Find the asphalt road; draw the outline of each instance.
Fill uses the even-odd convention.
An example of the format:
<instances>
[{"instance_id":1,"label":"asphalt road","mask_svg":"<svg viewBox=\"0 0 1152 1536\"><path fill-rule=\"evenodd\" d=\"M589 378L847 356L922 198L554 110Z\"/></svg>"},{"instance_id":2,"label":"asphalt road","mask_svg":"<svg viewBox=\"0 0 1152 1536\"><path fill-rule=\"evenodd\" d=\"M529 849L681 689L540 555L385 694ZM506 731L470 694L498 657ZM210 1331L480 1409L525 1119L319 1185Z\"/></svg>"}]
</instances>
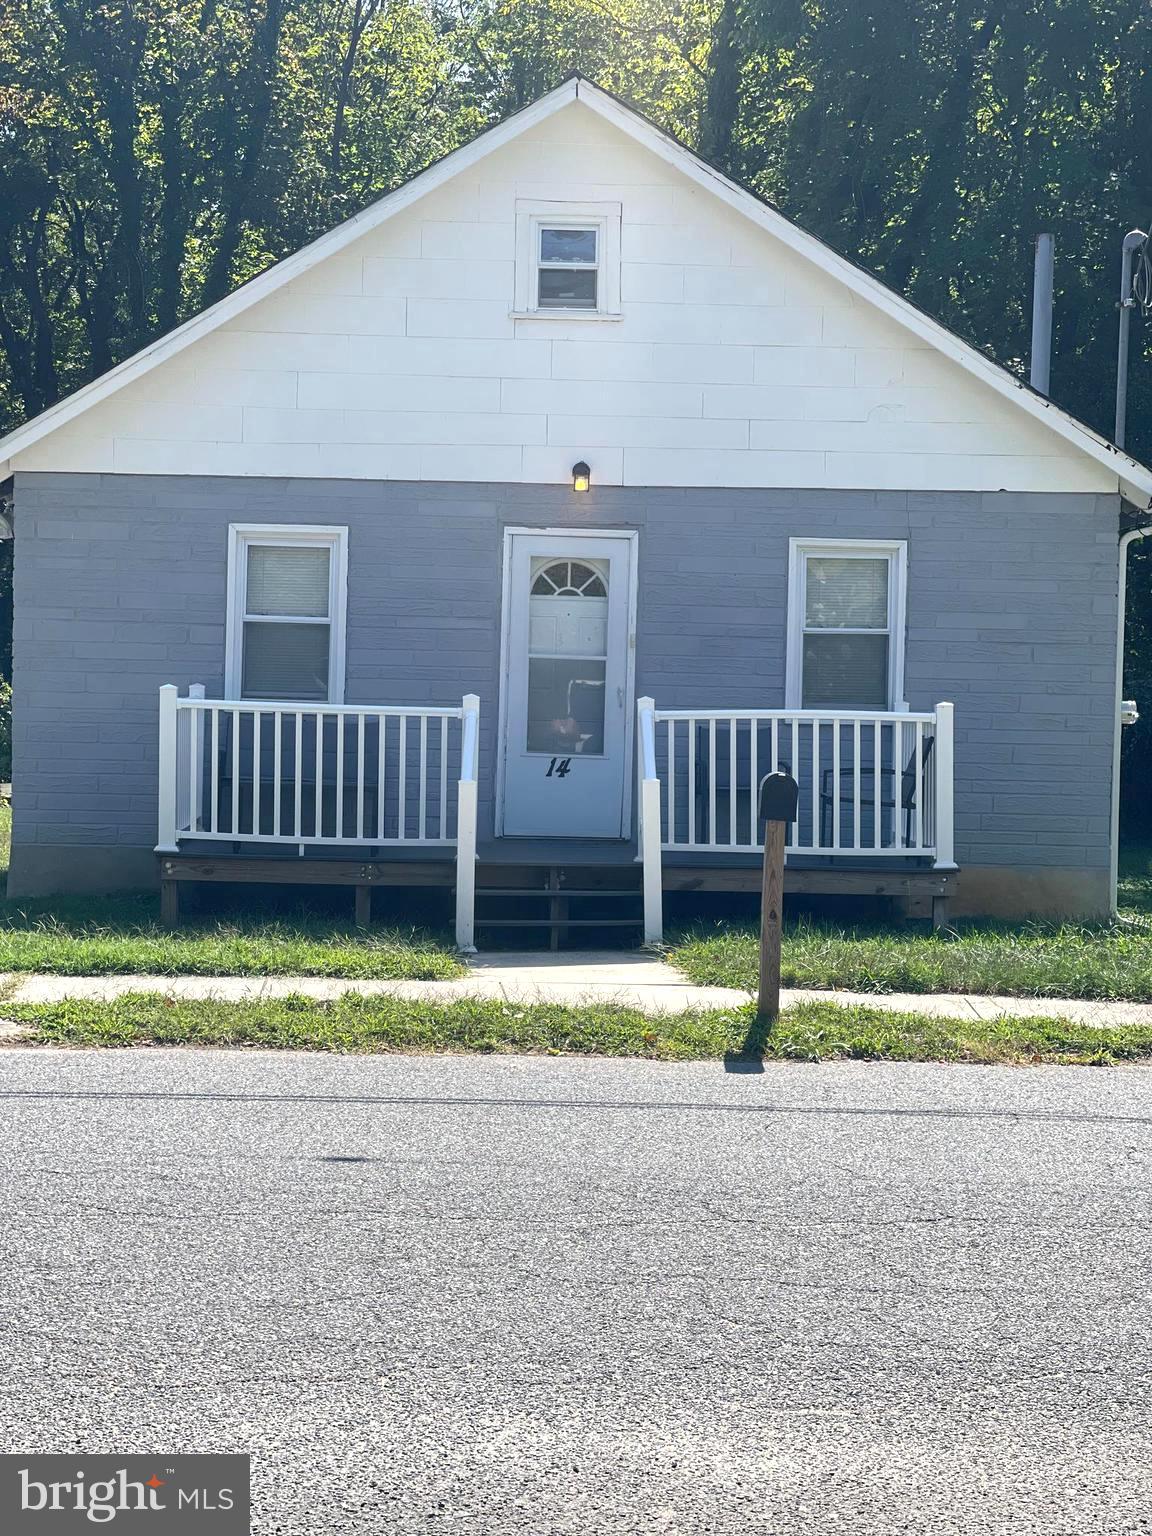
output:
<instances>
[{"instance_id":1,"label":"asphalt road","mask_svg":"<svg viewBox=\"0 0 1152 1536\"><path fill-rule=\"evenodd\" d=\"M66 1052L0 1051L2 1194L0 1444L17 1451L252 1450L259 1532L717 1536L732 1533L1010 1533L1014 1536L1125 1536L1152 1531L1150 1175L1152 1168L1152 1071L776 1065L760 1076L725 1075L721 1068L551 1059L362 1059L212 1052Z\"/></svg>"}]
</instances>

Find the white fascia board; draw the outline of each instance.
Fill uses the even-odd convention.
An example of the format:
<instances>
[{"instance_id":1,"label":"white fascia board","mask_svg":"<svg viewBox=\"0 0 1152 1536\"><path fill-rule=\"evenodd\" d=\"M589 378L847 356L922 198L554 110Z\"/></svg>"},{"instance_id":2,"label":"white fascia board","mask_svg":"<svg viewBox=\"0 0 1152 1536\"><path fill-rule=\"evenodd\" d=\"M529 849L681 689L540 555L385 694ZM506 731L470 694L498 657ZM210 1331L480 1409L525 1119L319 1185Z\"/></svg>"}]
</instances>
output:
<instances>
[{"instance_id":1,"label":"white fascia board","mask_svg":"<svg viewBox=\"0 0 1152 1536\"><path fill-rule=\"evenodd\" d=\"M222 299L0 440L0 481L9 473L10 461L21 452L237 316L384 223L426 195L576 99L577 79L572 78L518 113L448 155L411 180L262 273Z\"/></svg>"},{"instance_id":2,"label":"white fascia board","mask_svg":"<svg viewBox=\"0 0 1152 1536\"><path fill-rule=\"evenodd\" d=\"M1146 506L1152 501L1152 471L1041 395L1034 393L1020 380L909 303L903 297L705 163L679 143L587 81L578 81L578 99L673 167L867 301L1041 423L1115 474L1122 493L1137 505Z\"/></svg>"}]
</instances>

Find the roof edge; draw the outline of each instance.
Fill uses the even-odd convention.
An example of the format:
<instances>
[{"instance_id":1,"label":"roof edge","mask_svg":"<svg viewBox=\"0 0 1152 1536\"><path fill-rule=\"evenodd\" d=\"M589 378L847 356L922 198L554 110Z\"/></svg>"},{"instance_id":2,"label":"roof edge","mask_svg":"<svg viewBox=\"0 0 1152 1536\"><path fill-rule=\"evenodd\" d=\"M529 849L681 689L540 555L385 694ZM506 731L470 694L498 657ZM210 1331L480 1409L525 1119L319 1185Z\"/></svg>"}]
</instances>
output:
<instances>
[{"instance_id":1,"label":"roof edge","mask_svg":"<svg viewBox=\"0 0 1152 1536\"><path fill-rule=\"evenodd\" d=\"M155 340L0 439L0 478L8 473L12 458L199 340L374 229L510 140L576 99L580 77L574 75L519 112L490 127L321 236L257 274L228 295Z\"/></svg>"},{"instance_id":2,"label":"roof edge","mask_svg":"<svg viewBox=\"0 0 1152 1536\"><path fill-rule=\"evenodd\" d=\"M637 110L576 72L552 91L478 135L325 234L271 266L223 298L0 439L0 480L11 472L11 459L287 284L381 225L439 186L576 99L846 287L1117 476L1119 492L1136 505L1152 506L1152 470L1133 458L860 267L755 194L709 164Z\"/></svg>"},{"instance_id":3,"label":"roof edge","mask_svg":"<svg viewBox=\"0 0 1152 1536\"><path fill-rule=\"evenodd\" d=\"M1132 489L1152 501L1152 470L986 355L857 264L808 231L759 196L715 168L626 103L590 81L579 82L579 99L621 130L632 134L666 161L811 262L996 391L1116 475L1126 496Z\"/></svg>"}]
</instances>

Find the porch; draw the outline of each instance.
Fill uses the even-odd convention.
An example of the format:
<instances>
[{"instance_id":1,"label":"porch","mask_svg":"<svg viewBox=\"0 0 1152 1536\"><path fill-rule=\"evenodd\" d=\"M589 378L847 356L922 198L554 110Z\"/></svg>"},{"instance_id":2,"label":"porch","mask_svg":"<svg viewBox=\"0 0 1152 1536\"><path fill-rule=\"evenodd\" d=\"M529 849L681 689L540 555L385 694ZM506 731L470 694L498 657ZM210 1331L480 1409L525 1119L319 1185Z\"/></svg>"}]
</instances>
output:
<instances>
[{"instance_id":1,"label":"porch","mask_svg":"<svg viewBox=\"0 0 1152 1536\"><path fill-rule=\"evenodd\" d=\"M910 912L940 920L953 876L953 705L925 712L660 710L651 697L638 700L636 766L638 799L636 839L481 837L478 826L479 791L491 768L480 759L480 699L467 694L456 707L336 706L311 702L208 699L197 684L183 697L169 684L160 690L158 855L164 916L176 921L181 883L225 881L347 885L356 892L357 922L367 922L374 887L437 886L454 889L456 944L472 951L477 928L547 929L553 941L582 928L633 927L648 944L662 942L664 891L758 891L763 828L755 809L759 782L766 772L789 770L800 783L800 813L789 834L785 891L899 897Z\"/></svg>"}]
</instances>

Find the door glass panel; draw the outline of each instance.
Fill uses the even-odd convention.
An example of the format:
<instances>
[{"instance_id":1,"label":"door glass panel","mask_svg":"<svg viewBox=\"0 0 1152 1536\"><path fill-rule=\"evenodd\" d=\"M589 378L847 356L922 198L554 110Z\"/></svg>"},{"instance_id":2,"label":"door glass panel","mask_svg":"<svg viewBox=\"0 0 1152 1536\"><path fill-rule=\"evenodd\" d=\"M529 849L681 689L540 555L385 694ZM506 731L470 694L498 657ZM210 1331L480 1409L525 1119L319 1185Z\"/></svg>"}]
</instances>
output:
<instances>
[{"instance_id":1,"label":"door glass panel","mask_svg":"<svg viewBox=\"0 0 1152 1536\"><path fill-rule=\"evenodd\" d=\"M589 563L578 561L537 561L533 562L534 579L532 589L533 596L605 597L606 587L602 574Z\"/></svg>"},{"instance_id":2,"label":"door glass panel","mask_svg":"<svg viewBox=\"0 0 1152 1536\"><path fill-rule=\"evenodd\" d=\"M530 602L529 627L529 654L605 657L606 653L607 621L607 601L603 600L589 602L532 598Z\"/></svg>"},{"instance_id":3,"label":"door glass panel","mask_svg":"<svg viewBox=\"0 0 1152 1536\"><path fill-rule=\"evenodd\" d=\"M532 559L529 580L527 751L540 753L601 755L604 751L605 693L608 635L608 561L537 557Z\"/></svg>"},{"instance_id":4,"label":"door glass panel","mask_svg":"<svg viewBox=\"0 0 1152 1536\"><path fill-rule=\"evenodd\" d=\"M563 657L532 656L528 662L527 751L556 755L585 754L600 755L604 749L605 685L606 661Z\"/></svg>"}]
</instances>

